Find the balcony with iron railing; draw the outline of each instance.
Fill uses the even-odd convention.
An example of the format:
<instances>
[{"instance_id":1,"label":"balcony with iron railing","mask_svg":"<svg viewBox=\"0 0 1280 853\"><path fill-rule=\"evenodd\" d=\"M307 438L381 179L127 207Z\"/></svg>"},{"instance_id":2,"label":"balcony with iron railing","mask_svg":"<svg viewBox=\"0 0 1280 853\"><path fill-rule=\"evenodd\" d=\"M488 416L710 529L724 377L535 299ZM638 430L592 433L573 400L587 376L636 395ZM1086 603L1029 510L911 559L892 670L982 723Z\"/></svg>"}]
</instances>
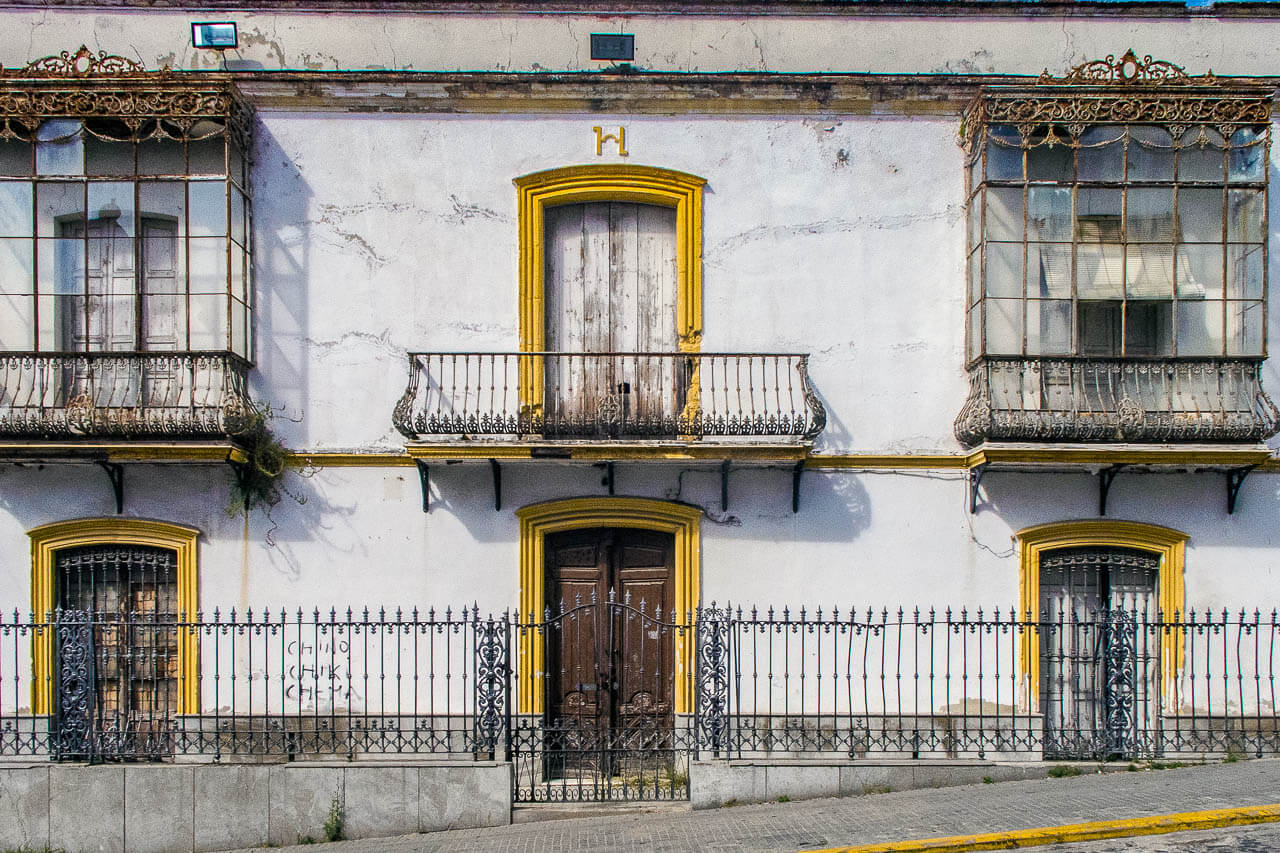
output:
<instances>
[{"instance_id":1,"label":"balcony with iron railing","mask_svg":"<svg viewBox=\"0 0 1280 853\"><path fill-rule=\"evenodd\" d=\"M0 354L0 438L54 441L115 440L224 440L243 429L252 407L247 389L248 362L232 352L188 352L14 353Z\"/></svg>"},{"instance_id":2,"label":"balcony with iron railing","mask_svg":"<svg viewBox=\"0 0 1280 853\"><path fill-rule=\"evenodd\" d=\"M797 447L809 446L826 424L826 412L807 375L807 354L749 353L409 352L409 383L392 416L396 428L412 442L491 440L496 441L617 444L627 442L716 442Z\"/></svg>"},{"instance_id":3,"label":"balcony with iron railing","mask_svg":"<svg viewBox=\"0 0 1280 853\"><path fill-rule=\"evenodd\" d=\"M1258 444L1280 430L1280 412L1262 388L1260 359L1135 359L987 357L970 367L970 393L954 424L957 438L969 447L986 442L1040 442L1215 443Z\"/></svg>"}]
</instances>

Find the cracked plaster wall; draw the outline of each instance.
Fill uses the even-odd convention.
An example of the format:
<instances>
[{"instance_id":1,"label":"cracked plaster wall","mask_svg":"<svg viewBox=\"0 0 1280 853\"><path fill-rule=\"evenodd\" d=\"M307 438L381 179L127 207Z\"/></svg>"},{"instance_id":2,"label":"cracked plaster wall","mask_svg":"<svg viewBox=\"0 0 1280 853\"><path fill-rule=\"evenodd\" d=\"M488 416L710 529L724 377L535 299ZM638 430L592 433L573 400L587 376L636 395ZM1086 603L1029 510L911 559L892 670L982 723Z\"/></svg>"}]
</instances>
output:
<instances>
[{"instance_id":1,"label":"cracked plaster wall","mask_svg":"<svg viewBox=\"0 0 1280 853\"><path fill-rule=\"evenodd\" d=\"M1059 73L1080 62L1133 48L1185 66L1193 73L1274 74L1280 71L1280 57L1272 48L1278 22L1259 17L1180 17L1170 20L1112 14L1096 17L1039 15L1034 17L961 15L917 18L902 16L695 16L545 14L215 13L212 18L238 21L241 48L226 55L230 68L315 70L356 69L543 71L591 70L604 64L589 59L590 32L633 32L636 36L635 66L653 70L714 72L718 71L1037 74L1046 67ZM0 65L14 66L84 44L139 60L150 67L211 68L218 63L217 53L190 47L189 22L210 19L209 12L93 8L5 11L6 37L0 45Z\"/></svg>"}]
</instances>

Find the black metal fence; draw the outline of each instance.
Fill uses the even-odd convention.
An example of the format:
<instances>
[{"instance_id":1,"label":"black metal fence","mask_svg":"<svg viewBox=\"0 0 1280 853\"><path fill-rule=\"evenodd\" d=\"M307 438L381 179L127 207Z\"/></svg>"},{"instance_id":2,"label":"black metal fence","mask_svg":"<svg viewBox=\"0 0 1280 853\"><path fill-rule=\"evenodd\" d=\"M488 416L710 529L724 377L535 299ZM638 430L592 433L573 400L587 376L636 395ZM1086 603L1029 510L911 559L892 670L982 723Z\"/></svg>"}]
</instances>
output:
<instances>
[{"instance_id":1,"label":"black metal fence","mask_svg":"<svg viewBox=\"0 0 1280 853\"><path fill-rule=\"evenodd\" d=\"M1002 610L769 610L709 607L687 614L646 612L643 606L611 601L583 604L537 619L482 615L475 607L441 611L257 611L179 618L63 610L39 621L14 614L0 623L0 754L81 760L150 759L266 760L404 754L507 758L515 762L522 800L686 797L689 758L1032 757L1058 760L1280 754L1280 719L1276 710L1280 623L1276 611L1199 612L1172 616L1125 610L1069 612L1034 620Z\"/></svg>"}]
</instances>

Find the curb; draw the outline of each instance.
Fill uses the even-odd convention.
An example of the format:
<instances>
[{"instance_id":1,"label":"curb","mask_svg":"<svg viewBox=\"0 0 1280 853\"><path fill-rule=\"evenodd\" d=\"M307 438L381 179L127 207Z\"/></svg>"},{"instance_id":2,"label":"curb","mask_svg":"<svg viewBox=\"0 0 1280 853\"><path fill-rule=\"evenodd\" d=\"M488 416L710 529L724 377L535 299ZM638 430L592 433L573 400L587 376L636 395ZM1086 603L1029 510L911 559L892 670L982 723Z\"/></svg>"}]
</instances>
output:
<instances>
[{"instance_id":1,"label":"curb","mask_svg":"<svg viewBox=\"0 0 1280 853\"><path fill-rule=\"evenodd\" d=\"M1021 848L1058 844L1248 825L1280 821L1280 803L1260 806L1229 808L1112 820L971 835L961 835L917 840L835 847L809 851L805 853L922 853L926 851L972 851Z\"/></svg>"}]
</instances>

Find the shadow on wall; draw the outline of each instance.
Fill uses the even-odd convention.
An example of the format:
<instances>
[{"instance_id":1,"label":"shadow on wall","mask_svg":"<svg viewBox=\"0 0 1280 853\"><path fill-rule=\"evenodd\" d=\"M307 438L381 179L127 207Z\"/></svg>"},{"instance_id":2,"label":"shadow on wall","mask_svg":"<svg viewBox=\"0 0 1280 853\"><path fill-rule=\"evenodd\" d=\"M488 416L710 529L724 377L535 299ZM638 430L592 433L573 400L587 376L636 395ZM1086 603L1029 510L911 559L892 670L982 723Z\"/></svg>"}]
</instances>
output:
<instances>
[{"instance_id":1,"label":"shadow on wall","mask_svg":"<svg viewBox=\"0 0 1280 853\"><path fill-rule=\"evenodd\" d=\"M807 470L801 476L798 513L792 513L792 469L788 467L745 467L729 471L729 508L721 510L720 475L717 469L618 463L615 467L615 495L677 501L704 509L703 533L714 529L719 539L757 539L763 530L789 530L805 542L852 542L870 527L872 520L870 498L859 477L844 473L832 475ZM495 512L492 474L487 465L435 465L430 468L430 514L443 513L454 517L479 542L511 541L514 509L540 502L579 497L609 497L601 467L587 465L547 467L527 464L502 466L502 509Z\"/></svg>"}]
</instances>

